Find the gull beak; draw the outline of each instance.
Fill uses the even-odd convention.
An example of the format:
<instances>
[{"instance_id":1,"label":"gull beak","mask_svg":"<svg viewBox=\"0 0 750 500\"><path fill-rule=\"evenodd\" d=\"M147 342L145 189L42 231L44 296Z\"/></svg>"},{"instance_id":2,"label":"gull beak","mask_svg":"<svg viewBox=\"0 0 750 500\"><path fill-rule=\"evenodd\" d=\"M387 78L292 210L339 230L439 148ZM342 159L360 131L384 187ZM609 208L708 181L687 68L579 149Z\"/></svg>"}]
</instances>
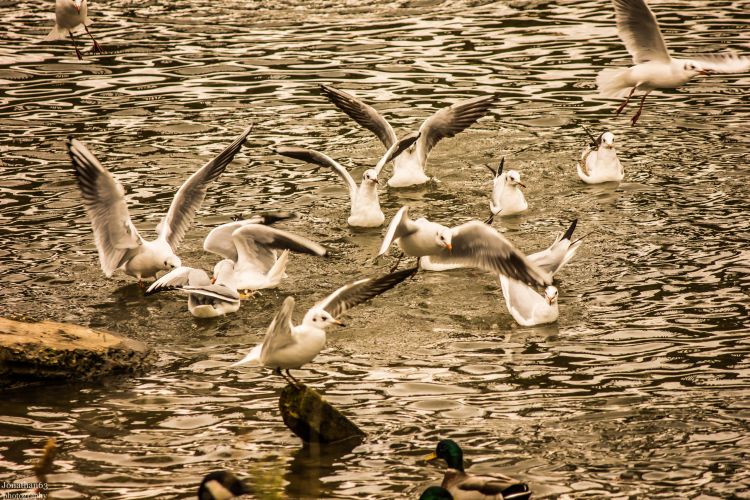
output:
<instances>
[{"instance_id":1,"label":"gull beak","mask_svg":"<svg viewBox=\"0 0 750 500\"><path fill-rule=\"evenodd\" d=\"M434 460L438 458L436 453L434 452L427 455L422 458L423 460L429 462Z\"/></svg>"},{"instance_id":2,"label":"gull beak","mask_svg":"<svg viewBox=\"0 0 750 500\"><path fill-rule=\"evenodd\" d=\"M545 298L548 304L551 306L553 301L551 297L546 296Z\"/></svg>"},{"instance_id":3,"label":"gull beak","mask_svg":"<svg viewBox=\"0 0 750 500\"><path fill-rule=\"evenodd\" d=\"M701 75L708 75L712 74L712 71L708 69L704 69L697 72Z\"/></svg>"},{"instance_id":4,"label":"gull beak","mask_svg":"<svg viewBox=\"0 0 750 500\"><path fill-rule=\"evenodd\" d=\"M526 188L526 185L523 183L519 181L517 184L522 187L525 188Z\"/></svg>"},{"instance_id":5,"label":"gull beak","mask_svg":"<svg viewBox=\"0 0 750 500\"><path fill-rule=\"evenodd\" d=\"M338 320L334 319L333 321L332 319L332 323L341 327L345 327L346 325L342 322Z\"/></svg>"},{"instance_id":6,"label":"gull beak","mask_svg":"<svg viewBox=\"0 0 750 500\"><path fill-rule=\"evenodd\" d=\"M213 276L210 280L211 284L215 284L216 282L216 278L214 277Z\"/></svg>"},{"instance_id":7,"label":"gull beak","mask_svg":"<svg viewBox=\"0 0 750 500\"><path fill-rule=\"evenodd\" d=\"M375 178L376 179L370 179L370 183L371 182L376 185L379 185L379 179Z\"/></svg>"},{"instance_id":8,"label":"gull beak","mask_svg":"<svg viewBox=\"0 0 750 500\"><path fill-rule=\"evenodd\" d=\"M449 251L452 251L452 243L446 243L445 246Z\"/></svg>"}]
</instances>

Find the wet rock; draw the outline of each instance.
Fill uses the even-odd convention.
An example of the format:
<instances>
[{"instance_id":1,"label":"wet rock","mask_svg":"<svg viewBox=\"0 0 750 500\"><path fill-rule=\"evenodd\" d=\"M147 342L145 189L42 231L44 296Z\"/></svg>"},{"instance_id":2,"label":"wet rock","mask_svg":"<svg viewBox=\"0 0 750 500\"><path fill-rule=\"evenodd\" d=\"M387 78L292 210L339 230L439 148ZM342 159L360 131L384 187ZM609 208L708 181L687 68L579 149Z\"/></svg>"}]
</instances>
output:
<instances>
[{"instance_id":1,"label":"wet rock","mask_svg":"<svg viewBox=\"0 0 750 500\"><path fill-rule=\"evenodd\" d=\"M322 398L320 394L304 385L296 386L289 384L282 390L279 401L280 411L284 422L289 429L306 443L334 443L349 440L361 440L366 434L346 417Z\"/></svg>"},{"instance_id":2,"label":"wet rock","mask_svg":"<svg viewBox=\"0 0 750 500\"><path fill-rule=\"evenodd\" d=\"M154 356L149 348L144 344L112 333L94 330L78 325L49 322L23 322L0 318L0 386L15 385L26 382L50 380L89 380L110 374L122 373L131 374L143 371L153 360Z\"/></svg>"}]
</instances>

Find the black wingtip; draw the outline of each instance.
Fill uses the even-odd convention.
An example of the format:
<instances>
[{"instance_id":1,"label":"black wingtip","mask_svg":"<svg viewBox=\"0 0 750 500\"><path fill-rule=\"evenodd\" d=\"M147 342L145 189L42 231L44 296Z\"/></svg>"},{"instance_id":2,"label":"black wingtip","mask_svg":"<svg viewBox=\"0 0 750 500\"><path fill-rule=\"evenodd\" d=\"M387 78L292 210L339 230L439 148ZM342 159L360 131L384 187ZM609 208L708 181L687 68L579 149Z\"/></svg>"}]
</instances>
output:
<instances>
[{"instance_id":1,"label":"black wingtip","mask_svg":"<svg viewBox=\"0 0 750 500\"><path fill-rule=\"evenodd\" d=\"M563 236L562 240L563 239L571 240L572 235L576 227L578 219L574 219L569 227Z\"/></svg>"},{"instance_id":2,"label":"black wingtip","mask_svg":"<svg viewBox=\"0 0 750 500\"><path fill-rule=\"evenodd\" d=\"M267 225L272 225L277 222L284 220L292 220L297 218L298 216L295 212L279 211L276 212L266 212L259 214L262 218L262 224Z\"/></svg>"},{"instance_id":3,"label":"black wingtip","mask_svg":"<svg viewBox=\"0 0 750 500\"><path fill-rule=\"evenodd\" d=\"M505 157L502 157L498 168L496 173L496 177L502 174L504 169L504 167Z\"/></svg>"}]
</instances>

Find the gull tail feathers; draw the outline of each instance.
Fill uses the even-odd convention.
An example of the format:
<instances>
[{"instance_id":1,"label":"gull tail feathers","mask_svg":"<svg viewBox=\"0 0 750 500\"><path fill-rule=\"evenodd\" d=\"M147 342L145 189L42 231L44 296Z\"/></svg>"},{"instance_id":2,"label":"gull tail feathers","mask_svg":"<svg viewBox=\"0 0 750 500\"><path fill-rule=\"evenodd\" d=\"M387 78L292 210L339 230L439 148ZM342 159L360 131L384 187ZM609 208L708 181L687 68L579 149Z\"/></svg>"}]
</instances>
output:
<instances>
[{"instance_id":1,"label":"gull tail feathers","mask_svg":"<svg viewBox=\"0 0 750 500\"><path fill-rule=\"evenodd\" d=\"M230 367L245 366L260 366L261 364L260 357L262 348L262 344L258 344L242 359L239 361L230 365Z\"/></svg>"},{"instance_id":2,"label":"gull tail feathers","mask_svg":"<svg viewBox=\"0 0 750 500\"><path fill-rule=\"evenodd\" d=\"M628 81L626 77L630 68L620 69L607 68L599 72L596 79L597 86L601 96L617 98L626 96L632 86Z\"/></svg>"},{"instance_id":3,"label":"gull tail feathers","mask_svg":"<svg viewBox=\"0 0 750 500\"><path fill-rule=\"evenodd\" d=\"M285 271L288 262L289 254L289 250L284 250L274 264L269 270L266 276L267 278L267 283L266 288L272 288L278 286L282 279L286 276Z\"/></svg>"}]
</instances>

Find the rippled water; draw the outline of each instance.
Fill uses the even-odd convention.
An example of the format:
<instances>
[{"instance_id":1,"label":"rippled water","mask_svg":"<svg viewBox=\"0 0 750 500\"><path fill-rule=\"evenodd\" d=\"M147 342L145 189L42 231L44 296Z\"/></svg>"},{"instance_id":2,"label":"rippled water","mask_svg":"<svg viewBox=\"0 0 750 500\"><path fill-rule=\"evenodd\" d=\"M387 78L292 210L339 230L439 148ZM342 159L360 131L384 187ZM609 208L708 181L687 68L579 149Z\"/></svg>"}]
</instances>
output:
<instances>
[{"instance_id":1,"label":"rippled water","mask_svg":"<svg viewBox=\"0 0 750 500\"><path fill-rule=\"evenodd\" d=\"M595 98L593 79L602 66L628 64L607 2L348 2L96 2L91 4L92 30L109 53L77 61L68 43L42 42L51 25L51 2L2 1L4 33L0 33L0 223L1 315L75 322L120 332L151 344L160 355L156 367L142 378L104 380L102 384L40 387L4 392L0 422L1 479L26 480L47 436L56 436L62 447L51 482L54 498L190 498L205 472L227 467L292 497L378 498L413 497L442 474L419 460L444 436L462 443L473 472L505 471L530 483L537 497L601 498L750 497L750 322L749 171L750 75L714 76L650 98L638 128L613 115L614 102ZM491 116L433 151L429 169L441 182L423 189L385 192L382 197L387 218L406 202L415 214L452 224L486 216L491 179L482 164L507 156L507 165L523 172L531 210L496 225L525 251L541 249L575 216L588 240L559 278L561 314L557 325L520 328L507 313L494 277L475 271L424 274L347 315L348 328L330 332L327 350L297 375L353 417L370 437L357 448L319 454L304 449L282 424L276 407L281 381L267 372L225 369L259 339L282 297L293 294L302 309L355 276L383 271L369 262L384 231L348 229L346 188L331 174L274 155L271 145L316 147L360 171L380 157L382 146L319 95L318 82L354 91L382 111L401 133L446 104L493 91L501 96ZM85 140L128 189L132 218L148 238L182 180L251 122L257 124L246 148L213 187L179 252L185 264L212 266L200 243L210 228L236 215L271 209L295 210L302 217L281 226L324 241L333 255L323 260L294 255L283 286L243 305L237 315L213 321L193 320L182 297L166 294L147 297L123 274L107 280L99 270L93 240L62 142L69 133ZM674 52L748 51L749 1L652 2ZM579 125L614 131L627 175L621 186L586 187L577 180L574 164L586 140Z\"/></svg>"}]
</instances>

